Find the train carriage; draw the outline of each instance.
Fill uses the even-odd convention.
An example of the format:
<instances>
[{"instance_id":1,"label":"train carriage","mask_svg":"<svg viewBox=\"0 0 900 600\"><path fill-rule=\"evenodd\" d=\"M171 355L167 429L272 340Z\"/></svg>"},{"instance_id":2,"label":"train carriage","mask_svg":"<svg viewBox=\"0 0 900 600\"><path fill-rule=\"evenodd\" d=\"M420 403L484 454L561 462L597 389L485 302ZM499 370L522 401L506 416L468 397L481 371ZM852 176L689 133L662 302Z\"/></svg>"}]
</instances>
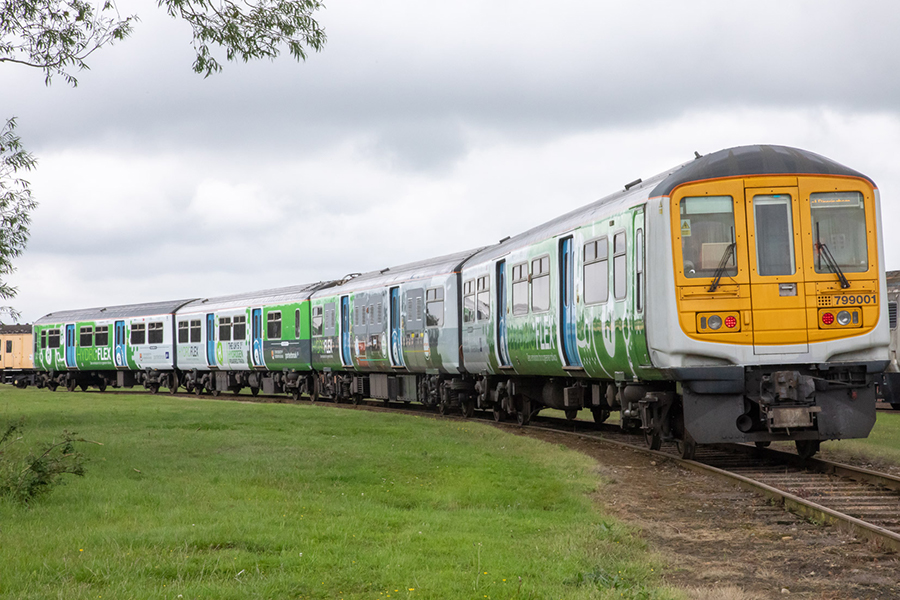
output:
<instances>
[{"instance_id":1,"label":"train carriage","mask_svg":"<svg viewBox=\"0 0 900 600\"><path fill-rule=\"evenodd\" d=\"M22 388L35 383L33 355L34 348L31 324L15 324L11 325L0 325L0 377L3 383L14 384Z\"/></svg>"},{"instance_id":2,"label":"train carriage","mask_svg":"<svg viewBox=\"0 0 900 600\"><path fill-rule=\"evenodd\" d=\"M229 390L236 393L247 386L255 396L262 389L268 393L287 391L297 396L308 387L307 378L311 370L310 323L310 297L316 290L330 286L333 282L316 283L213 298L198 299L180 307L176 316L178 333L177 346L180 373L173 372L173 390L180 385L198 394L208 390L216 394Z\"/></svg>"},{"instance_id":3,"label":"train carriage","mask_svg":"<svg viewBox=\"0 0 900 600\"><path fill-rule=\"evenodd\" d=\"M49 384L84 385L106 380L105 370L119 370L117 384L132 371L137 382L163 382L167 368L173 389L183 383L195 391L249 388L343 398L417 401L470 414L476 407L492 411L497 419L513 415L523 424L544 407L560 408L571 418L587 407L599 422L618 409L623 427L642 429L652 447L673 439L691 457L698 443L794 441L804 457L816 452L822 440L866 436L874 423L876 387L889 360L889 329L878 190L868 177L814 153L778 146L746 146L717 152L691 161L492 246L310 286L146 308L124 307L49 315L35 324L36 364ZM155 349L140 335L142 325L162 337Z\"/></svg>"},{"instance_id":4,"label":"train carriage","mask_svg":"<svg viewBox=\"0 0 900 600\"><path fill-rule=\"evenodd\" d=\"M110 385L129 387L141 382L155 392L161 384L160 373L168 373L177 367L175 352L174 312L188 301L178 300L140 304L104 307L50 313L34 323L35 368L44 372L43 384L54 390L61 385L72 391L79 386L83 389L95 385L103 389Z\"/></svg>"},{"instance_id":5,"label":"train carriage","mask_svg":"<svg viewBox=\"0 0 900 600\"><path fill-rule=\"evenodd\" d=\"M315 293L312 299L313 366L320 374L322 395L343 398L358 398L364 395L383 400L417 401L447 407L452 401L443 397L440 384L445 375L460 375L462 371L459 319L459 267L474 250L385 269L347 278L334 287ZM460 390L456 390L452 403L459 404ZM472 382L460 380L460 386L469 387ZM475 407L470 403L469 412Z\"/></svg>"}]
</instances>

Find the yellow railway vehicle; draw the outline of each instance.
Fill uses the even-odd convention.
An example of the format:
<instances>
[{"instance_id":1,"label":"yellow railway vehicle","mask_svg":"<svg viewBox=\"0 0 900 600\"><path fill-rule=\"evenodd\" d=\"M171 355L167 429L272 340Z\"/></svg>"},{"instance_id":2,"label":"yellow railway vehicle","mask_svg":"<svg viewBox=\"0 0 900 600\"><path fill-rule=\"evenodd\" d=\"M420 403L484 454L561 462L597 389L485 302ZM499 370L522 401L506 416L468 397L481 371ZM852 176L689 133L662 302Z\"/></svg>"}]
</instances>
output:
<instances>
[{"instance_id":1,"label":"yellow railway vehicle","mask_svg":"<svg viewBox=\"0 0 900 600\"><path fill-rule=\"evenodd\" d=\"M33 351L34 347L32 329L32 324L19 324L15 325L0 325L0 371L3 383L13 383L21 387L33 382L34 376Z\"/></svg>"}]
</instances>

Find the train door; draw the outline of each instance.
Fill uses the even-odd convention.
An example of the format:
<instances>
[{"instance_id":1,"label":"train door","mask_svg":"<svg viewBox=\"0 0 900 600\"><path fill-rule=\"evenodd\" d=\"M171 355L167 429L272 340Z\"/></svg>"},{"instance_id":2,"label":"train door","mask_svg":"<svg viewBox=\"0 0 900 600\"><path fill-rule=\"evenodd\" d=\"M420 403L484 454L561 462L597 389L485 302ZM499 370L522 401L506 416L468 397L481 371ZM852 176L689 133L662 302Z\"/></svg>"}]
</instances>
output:
<instances>
[{"instance_id":1,"label":"train door","mask_svg":"<svg viewBox=\"0 0 900 600\"><path fill-rule=\"evenodd\" d=\"M576 313L574 289L574 270L575 266L573 244L573 239L569 237L562 240L560 244L560 293L562 346L566 365L572 367L582 367L577 348L576 321Z\"/></svg>"},{"instance_id":2,"label":"train door","mask_svg":"<svg viewBox=\"0 0 900 600\"><path fill-rule=\"evenodd\" d=\"M215 322L215 314L206 314L206 330L207 362L210 367L216 367L216 340L215 335L216 331Z\"/></svg>"},{"instance_id":3,"label":"train door","mask_svg":"<svg viewBox=\"0 0 900 600\"><path fill-rule=\"evenodd\" d=\"M66 367L73 368L77 367L76 361L75 342L75 324L66 325L65 336L65 357Z\"/></svg>"},{"instance_id":4,"label":"train door","mask_svg":"<svg viewBox=\"0 0 900 600\"><path fill-rule=\"evenodd\" d=\"M251 319L251 344L252 348L251 355L251 360L254 367L264 367L264 361L262 323L262 308L256 308L252 310Z\"/></svg>"},{"instance_id":5,"label":"train door","mask_svg":"<svg viewBox=\"0 0 900 600\"><path fill-rule=\"evenodd\" d=\"M390 291L390 357L392 366L397 367L403 366L402 348L401 343L402 338L400 314L400 298L399 287L393 287Z\"/></svg>"},{"instance_id":6,"label":"train door","mask_svg":"<svg viewBox=\"0 0 900 600\"><path fill-rule=\"evenodd\" d=\"M506 318L507 309L506 290L506 261L502 260L497 263L497 338L498 358L501 367L507 367L511 365L508 352Z\"/></svg>"},{"instance_id":7,"label":"train door","mask_svg":"<svg viewBox=\"0 0 900 600\"><path fill-rule=\"evenodd\" d=\"M114 354L115 366L119 368L123 368L127 367L126 352L126 332L125 323L122 319L114 322Z\"/></svg>"},{"instance_id":8,"label":"train door","mask_svg":"<svg viewBox=\"0 0 900 600\"><path fill-rule=\"evenodd\" d=\"M753 337L755 354L800 353L808 351L806 296L803 281L800 222L800 206L798 188L794 187L745 188L748 230Z\"/></svg>"},{"instance_id":9,"label":"train door","mask_svg":"<svg viewBox=\"0 0 900 600\"><path fill-rule=\"evenodd\" d=\"M349 296L343 296L341 299L341 352L342 364L346 366L352 365L352 361L350 341L350 319Z\"/></svg>"}]
</instances>

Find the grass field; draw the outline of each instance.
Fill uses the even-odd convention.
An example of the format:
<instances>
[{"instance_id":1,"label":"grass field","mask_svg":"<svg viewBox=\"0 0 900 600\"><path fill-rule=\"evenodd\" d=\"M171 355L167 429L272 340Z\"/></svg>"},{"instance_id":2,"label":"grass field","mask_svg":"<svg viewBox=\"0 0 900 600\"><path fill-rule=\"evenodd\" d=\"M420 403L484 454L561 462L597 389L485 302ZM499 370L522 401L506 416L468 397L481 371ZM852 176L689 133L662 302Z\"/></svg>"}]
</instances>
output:
<instances>
[{"instance_id":1,"label":"grass field","mask_svg":"<svg viewBox=\"0 0 900 600\"><path fill-rule=\"evenodd\" d=\"M868 438L856 440L844 440L824 442L821 448L838 461L843 457L872 460L878 463L889 463L895 465L900 465L900 411L878 411L876 423Z\"/></svg>"},{"instance_id":2,"label":"grass field","mask_svg":"<svg viewBox=\"0 0 900 600\"><path fill-rule=\"evenodd\" d=\"M486 425L303 405L252 404L215 400L186 400L162 396L19 390L0 386L0 424L25 417L21 447L43 443L67 429L104 445L81 444L88 461L86 477L73 478L30 507L0 499L0 598L243 598L680 598L658 585L659 566L628 527L602 514L592 495L603 494L589 459L571 451L501 432Z\"/></svg>"}]
</instances>

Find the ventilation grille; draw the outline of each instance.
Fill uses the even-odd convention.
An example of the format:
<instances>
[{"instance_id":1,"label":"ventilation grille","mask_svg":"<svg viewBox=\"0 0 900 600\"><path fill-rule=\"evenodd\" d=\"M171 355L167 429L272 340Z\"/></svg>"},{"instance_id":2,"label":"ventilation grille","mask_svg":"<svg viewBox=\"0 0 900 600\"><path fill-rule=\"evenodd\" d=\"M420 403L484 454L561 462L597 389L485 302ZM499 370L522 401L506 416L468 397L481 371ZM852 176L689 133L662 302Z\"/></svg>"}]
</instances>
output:
<instances>
[{"instance_id":1,"label":"ventilation grille","mask_svg":"<svg viewBox=\"0 0 900 600\"><path fill-rule=\"evenodd\" d=\"M889 313L889 321L891 329L897 329L897 315L898 303L895 301L889 301L888 305Z\"/></svg>"},{"instance_id":2,"label":"ventilation grille","mask_svg":"<svg viewBox=\"0 0 900 600\"><path fill-rule=\"evenodd\" d=\"M818 307L831 307L833 303L833 299L832 296L825 295L823 296L818 296L817 299Z\"/></svg>"}]
</instances>

